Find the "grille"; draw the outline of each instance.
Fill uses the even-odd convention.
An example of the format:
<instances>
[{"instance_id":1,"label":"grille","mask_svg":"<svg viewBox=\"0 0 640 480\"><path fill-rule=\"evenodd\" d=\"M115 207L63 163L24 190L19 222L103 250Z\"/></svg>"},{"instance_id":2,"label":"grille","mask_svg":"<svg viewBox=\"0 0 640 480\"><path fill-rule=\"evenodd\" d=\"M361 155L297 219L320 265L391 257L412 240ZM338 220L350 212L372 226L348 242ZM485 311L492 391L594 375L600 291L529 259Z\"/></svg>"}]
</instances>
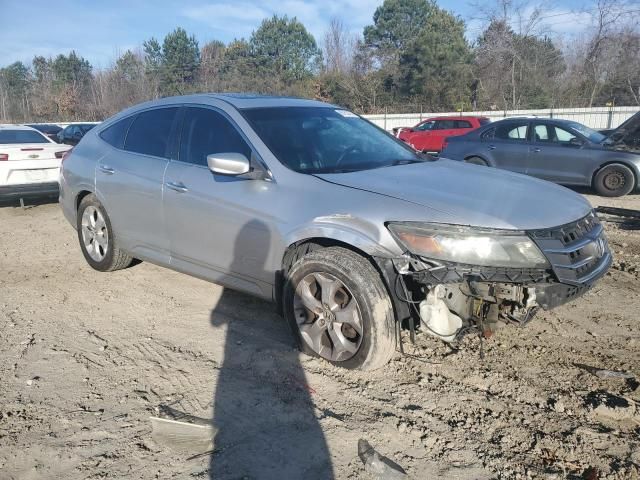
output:
<instances>
[{"instance_id":1,"label":"grille","mask_svg":"<svg viewBox=\"0 0 640 480\"><path fill-rule=\"evenodd\" d=\"M589 215L575 222L555 228L529 232L531 237L546 256L560 282L576 286L589 285L605 273L611 263L611 255L602 225L595 213L591 211Z\"/></svg>"}]
</instances>

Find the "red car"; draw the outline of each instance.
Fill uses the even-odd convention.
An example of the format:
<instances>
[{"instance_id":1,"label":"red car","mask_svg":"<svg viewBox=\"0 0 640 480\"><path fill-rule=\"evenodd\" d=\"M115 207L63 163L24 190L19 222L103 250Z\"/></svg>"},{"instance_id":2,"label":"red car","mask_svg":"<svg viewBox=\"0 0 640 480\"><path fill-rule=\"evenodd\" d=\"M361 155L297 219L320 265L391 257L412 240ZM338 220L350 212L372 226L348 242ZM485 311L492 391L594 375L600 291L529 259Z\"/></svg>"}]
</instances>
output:
<instances>
[{"instance_id":1,"label":"red car","mask_svg":"<svg viewBox=\"0 0 640 480\"><path fill-rule=\"evenodd\" d=\"M398 138L409 144L418 151L433 153L439 153L444 147L444 140L448 137L462 135L490 122L489 118L485 117L467 116L452 116L448 117L434 117L426 119L417 125L411 128L400 128L395 132Z\"/></svg>"}]
</instances>

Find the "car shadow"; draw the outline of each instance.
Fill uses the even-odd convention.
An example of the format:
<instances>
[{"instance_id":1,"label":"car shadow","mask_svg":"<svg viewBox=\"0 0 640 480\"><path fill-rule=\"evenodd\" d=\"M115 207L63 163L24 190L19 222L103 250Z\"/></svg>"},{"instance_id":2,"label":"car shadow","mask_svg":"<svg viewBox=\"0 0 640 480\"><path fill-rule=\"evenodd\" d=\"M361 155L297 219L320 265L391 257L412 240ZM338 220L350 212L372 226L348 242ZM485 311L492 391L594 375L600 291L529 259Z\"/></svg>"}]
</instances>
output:
<instances>
[{"instance_id":1,"label":"car shadow","mask_svg":"<svg viewBox=\"0 0 640 480\"><path fill-rule=\"evenodd\" d=\"M323 432L317 418L311 388L307 385L297 350L285 321L276 313L273 304L226 288L210 316L211 325L218 329L226 328L224 355L213 394L213 406L214 450L210 456L209 477L216 480L245 478L274 480L299 478L325 480L334 478L331 460ZM231 271L241 271L246 262L247 247L254 242L251 237L256 228L265 229L263 222L253 221L243 227L237 234ZM270 246L265 245L261 252L254 251L250 254L264 266Z\"/></svg>"}]
</instances>

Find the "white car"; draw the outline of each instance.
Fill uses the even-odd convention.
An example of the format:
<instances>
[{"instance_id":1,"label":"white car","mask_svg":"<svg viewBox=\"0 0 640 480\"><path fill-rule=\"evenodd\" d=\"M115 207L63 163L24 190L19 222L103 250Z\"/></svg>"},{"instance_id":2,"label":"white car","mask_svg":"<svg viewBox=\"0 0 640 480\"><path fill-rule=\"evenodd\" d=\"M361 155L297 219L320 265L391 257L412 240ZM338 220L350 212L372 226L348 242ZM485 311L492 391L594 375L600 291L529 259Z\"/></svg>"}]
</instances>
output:
<instances>
[{"instance_id":1,"label":"white car","mask_svg":"<svg viewBox=\"0 0 640 480\"><path fill-rule=\"evenodd\" d=\"M73 147L56 143L32 127L14 125L0 125L0 198L55 194L58 192L58 179L62 156Z\"/></svg>"}]
</instances>

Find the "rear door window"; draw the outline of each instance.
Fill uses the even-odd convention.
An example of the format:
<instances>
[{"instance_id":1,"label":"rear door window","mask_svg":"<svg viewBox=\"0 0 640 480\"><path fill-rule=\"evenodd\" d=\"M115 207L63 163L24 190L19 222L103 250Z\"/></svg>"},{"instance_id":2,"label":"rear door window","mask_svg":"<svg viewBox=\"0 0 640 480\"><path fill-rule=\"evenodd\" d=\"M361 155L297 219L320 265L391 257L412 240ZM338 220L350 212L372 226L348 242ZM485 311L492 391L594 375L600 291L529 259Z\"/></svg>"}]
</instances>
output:
<instances>
[{"instance_id":1,"label":"rear door window","mask_svg":"<svg viewBox=\"0 0 640 480\"><path fill-rule=\"evenodd\" d=\"M536 142L564 144L568 144L572 142L572 140L576 138L576 135L564 129L554 125L536 124L534 127L534 138Z\"/></svg>"},{"instance_id":2,"label":"rear door window","mask_svg":"<svg viewBox=\"0 0 640 480\"><path fill-rule=\"evenodd\" d=\"M460 129L465 129L472 128L472 126L470 122L465 120L456 120L455 123L455 128Z\"/></svg>"},{"instance_id":3,"label":"rear door window","mask_svg":"<svg viewBox=\"0 0 640 480\"><path fill-rule=\"evenodd\" d=\"M180 140L179 160L185 162L203 166L207 166L207 155L217 153L240 153L249 159L251 158L251 148L240 134L227 118L220 113L211 109L188 107L185 113L181 131Z\"/></svg>"},{"instance_id":4,"label":"rear door window","mask_svg":"<svg viewBox=\"0 0 640 480\"><path fill-rule=\"evenodd\" d=\"M139 113L135 118L128 131L124 145L124 149L128 151L138 153L160 157L168 158L168 147L173 124L178 110L176 106L151 110Z\"/></svg>"},{"instance_id":5,"label":"rear door window","mask_svg":"<svg viewBox=\"0 0 640 480\"><path fill-rule=\"evenodd\" d=\"M124 141L128 130L132 122L134 117L133 116L119 121L110 126L104 130L99 134L104 141L117 148L122 149L124 145Z\"/></svg>"},{"instance_id":6,"label":"rear door window","mask_svg":"<svg viewBox=\"0 0 640 480\"><path fill-rule=\"evenodd\" d=\"M523 142L527 140L528 130L528 122L523 122L521 123L509 123L497 126L496 125L494 136L495 140L496 139L511 141L521 141Z\"/></svg>"},{"instance_id":7,"label":"rear door window","mask_svg":"<svg viewBox=\"0 0 640 480\"><path fill-rule=\"evenodd\" d=\"M435 122L435 126L434 129L437 130L446 130L455 128L455 121L453 120L439 120Z\"/></svg>"},{"instance_id":8,"label":"rear door window","mask_svg":"<svg viewBox=\"0 0 640 480\"><path fill-rule=\"evenodd\" d=\"M2 129L0 132L0 144L10 144L33 143L50 143L49 140L40 133L34 130L8 130Z\"/></svg>"}]
</instances>

